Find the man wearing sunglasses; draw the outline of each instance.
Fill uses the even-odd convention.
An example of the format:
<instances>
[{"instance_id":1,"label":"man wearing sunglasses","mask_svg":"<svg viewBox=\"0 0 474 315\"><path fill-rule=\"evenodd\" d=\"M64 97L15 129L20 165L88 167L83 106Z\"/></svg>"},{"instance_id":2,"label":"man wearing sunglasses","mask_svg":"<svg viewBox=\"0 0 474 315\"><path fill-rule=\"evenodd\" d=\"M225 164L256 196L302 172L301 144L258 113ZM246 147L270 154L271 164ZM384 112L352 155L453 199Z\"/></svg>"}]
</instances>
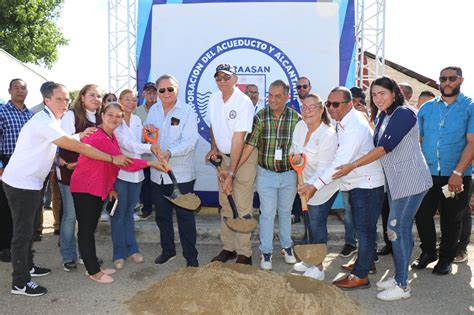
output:
<instances>
[{"instance_id":1,"label":"man wearing sunglasses","mask_svg":"<svg viewBox=\"0 0 474 315\"><path fill-rule=\"evenodd\" d=\"M418 113L418 118L422 151L430 169L434 185L425 196L416 216L416 223L421 242L422 255L412 264L412 268L423 269L430 263L437 260L436 247L436 233L433 217L437 209L440 213L441 239L438 262L432 272L439 275L445 275L451 273L451 264L456 256L466 255L467 243L458 245L462 230L471 230L472 223L469 211L469 205L472 171L471 165L474 149L474 104L471 98L467 97L460 91L463 80L461 68L451 66L441 70L439 81L439 89L442 95L423 104ZM445 198L442 192L442 187L448 184L448 190L455 193L455 198Z\"/></svg>"},{"instance_id":2,"label":"man wearing sunglasses","mask_svg":"<svg viewBox=\"0 0 474 315\"><path fill-rule=\"evenodd\" d=\"M236 85L238 79L231 64L219 64L216 69L214 77L219 91L213 93L209 100L208 107L208 119L210 126L211 149L206 156L206 160L213 158L219 153L222 157L222 171L219 175L223 182L219 184L219 202L222 207L221 214L221 239L223 243L223 250L211 260L225 262L237 256L236 263L252 265L251 257L252 253L250 238L251 233L239 233L229 229L224 221L224 217L232 218L232 212L226 195L232 192L237 208L240 217L252 217L252 206L256 168L256 154L254 154L237 170L242 153L246 134L251 132L254 113L254 107L250 99Z\"/></svg>"},{"instance_id":3,"label":"man wearing sunglasses","mask_svg":"<svg viewBox=\"0 0 474 315\"><path fill-rule=\"evenodd\" d=\"M332 283L344 290L350 290L370 287L368 274L373 265L375 255L376 229L377 221L381 211L384 195L384 186L385 180L379 160L360 167L340 179L340 191L348 191L350 204L355 222L356 233L359 239L358 258L351 267L351 273L345 277ZM300 194L305 194L309 200L317 190L333 181L333 175L336 171L336 167L358 159L374 149L373 138L373 133L368 121L361 112L357 111L353 108L352 96L350 90L344 87L336 87L330 93L326 102L326 106L331 117L337 121L336 128L338 139L338 148L333 162L327 168L325 173L312 185L303 187L298 189Z\"/></svg>"},{"instance_id":4,"label":"man wearing sunglasses","mask_svg":"<svg viewBox=\"0 0 474 315\"><path fill-rule=\"evenodd\" d=\"M298 95L300 100L306 97L311 91L311 85L310 80L306 77L303 76L299 78L296 85Z\"/></svg>"}]
</instances>

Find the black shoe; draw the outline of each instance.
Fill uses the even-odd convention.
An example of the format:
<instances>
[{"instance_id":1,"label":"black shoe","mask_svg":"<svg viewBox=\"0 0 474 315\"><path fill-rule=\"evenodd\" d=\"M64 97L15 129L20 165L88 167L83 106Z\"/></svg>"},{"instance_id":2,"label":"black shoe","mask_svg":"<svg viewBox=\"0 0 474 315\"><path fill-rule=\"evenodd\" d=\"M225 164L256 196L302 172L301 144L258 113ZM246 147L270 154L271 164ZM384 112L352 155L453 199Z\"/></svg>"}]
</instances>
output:
<instances>
[{"instance_id":1,"label":"black shoe","mask_svg":"<svg viewBox=\"0 0 474 315\"><path fill-rule=\"evenodd\" d=\"M41 286L40 286L34 282L30 281L24 286L18 286L12 285L11 293L13 294L20 295L30 296L32 297L41 296L47 293L47 289Z\"/></svg>"},{"instance_id":2,"label":"black shoe","mask_svg":"<svg viewBox=\"0 0 474 315\"><path fill-rule=\"evenodd\" d=\"M238 255L236 261L237 264L239 264L252 265L252 261L251 257L249 257L242 255Z\"/></svg>"},{"instance_id":3,"label":"black shoe","mask_svg":"<svg viewBox=\"0 0 474 315\"><path fill-rule=\"evenodd\" d=\"M392 254L392 247L388 245L383 246L378 252L377 250L377 255L383 256L387 255Z\"/></svg>"},{"instance_id":4,"label":"black shoe","mask_svg":"<svg viewBox=\"0 0 474 315\"><path fill-rule=\"evenodd\" d=\"M345 244L342 250L339 254L339 256L344 257L349 257L356 253L357 251L357 247L350 244Z\"/></svg>"},{"instance_id":5,"label":"black shoe","mask_svg":"<svg viewBox=\"0 0 474 315\"><path fill-rule=\"evenodd\" d=\"M31 277L38 277L45 276L51 273L51 269L47 268L45 268L37 266L33 266L30 270L30 273Z\"/></svg>"},{"instance_id":6,"label":"black shoe","mask_svg":"<svg viewBox=\"0 0 474 315\"><path fill-rule=\"evenodd\" d=\"M219 261L224 263L231 259L235 259L237 257L237 253L234 251L229 251L224 249L216 256L210 261L212 262Z\"/></svg>"},{"instance_id":7,"label":"black shoe","mask_svg":"<svg viewBox=\"0 0 474 315\"><path fill-rule=\"evenodd\" d=\"M430 255L425 253L422 253L419 258L414 261L411 266L412 268L421 270L426 268L428 264L437 260L437 256Z\"/></svg>"},{"instance_id":8,"label":"black shoe","mask_svg":"<svg viewBox=\"0 0 474 315\"><path fill-rule=\"evenodd\" d=\"M10 261L11 263L11 253L10 249L7 248L0 251L0 261L9 263Z\"/></svg>"},{"instance_id":9,"label":"black shoe","mask_svg":"<svg viewBox=\"0 0 474 315\"><path fill-rule=\"evenodd\" d=\"M40 232L35 232L33 237L33 241L36 242L42 241L42 233Z\"/></svg>"},{"instance_id":10,"label":"black shoe","mask_svg":"<svg viewBox=\"0 0 474 315\"><path fill-rule=\"evenodd\" d=\"M379 259L378 255L376 254L375 253L374 262L375 263L379 263L380 260Z\"/></svg>"},{"instance_id":11,"label":"black shoe","mask_svg":"<svg viewBox=\"0 0 474 315\"><path fill-rule=\"evenodd\" d=\"M72 270L76 270L77 269L77 265L75 261L69 261L71 262L67 262L63 264L63 267L64 271L68 272Z\"/></svg>"},{"instance_id":12,"label":"black shoe","mask_svg":"<svg viewBox=\"0 0 474 315\"><path fill-rule=\"evenodd\" d=\"M54 230L54 235L60 235L60 230Z\"/></svg>"},{"instance_id":13,"label":"black shoe","mask_svg":"<svg viewBox=\"0 0 474 315\"><path fill-rule=\"evenodd\" d=\"M441 259L440 259L433 269L432 273L438 275L446 275L451 273L451 262Z\"/></svg>"},{"instance_id":14,"label":"black shoe","mask_svg":"<svg viewBox=\"0 0 474 315\"><path fill-rule=\"evenodd\" d=\"M172 255L163 253L155 259L155 264L160 265L165 264L170 261L174 259L176 256L176 254Z\"/></svg>"},{"instance_id":15,"label":"black shoe","mask_svg":"<svg viewBox=\"0 0 474 315\"><path fill-rule=\"evenodd\" d=\"M198 263L197 259L190 259L188 260L187 261L187 267L199 267L199 263Z\"/></svg>"}]
</instances>

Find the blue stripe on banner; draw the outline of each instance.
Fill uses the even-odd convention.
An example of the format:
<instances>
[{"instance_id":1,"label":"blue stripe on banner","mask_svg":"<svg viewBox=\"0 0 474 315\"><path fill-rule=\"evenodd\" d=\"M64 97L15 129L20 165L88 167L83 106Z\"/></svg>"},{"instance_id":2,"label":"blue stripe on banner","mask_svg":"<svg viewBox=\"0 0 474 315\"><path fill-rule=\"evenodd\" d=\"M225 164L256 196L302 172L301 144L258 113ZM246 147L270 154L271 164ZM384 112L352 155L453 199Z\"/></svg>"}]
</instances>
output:
<instances>
[{"instance_id":1,"label":"blue stripe on banner","mask_svg":"<svg viewBox=\"0 0 474 315\"><path fill-rule=\"evenodd\" d=\"M142 50L142 46L144 38L145 37L146 27L141 27L141 25L146 25L146 24L151 16L150 13L152 8L153 2L153 0L140 0L138 3L137 27L137 41L136 46L137 52L137 56L140 56ZM137 64L138 62L138 57L137 59Z\"/></svg>"},{"instance_id":2,"label":"blue stripe on banner","mask_svg":"<svg viewBox=\"0 0 474 315\"><path fill-rule=\"evenodd\" d=\"M152 12L150 6L150 10L148 14L148 18L146 24L146 29L145 29L140 54L138 55L137 70L137 89L139 97L139 105L142 101L142 96L140 92L143 88L144 85L148 82L150 73L151 63L150 54L141 53L143 51L151 52L151 38Z\"/></svg>"},{"instance_id":3,"label":"blue stripe on banner","mask_svg":"<svg viewBox=\"0 0 474 315\"><path fill-rule=\"evenodd\" d=\"M350 88L356 85L356 47L354 43L354 49L353 47L352 53L351 62L349 67L346 81L345 86L349 88Z\"/></svg>"},{"instance_id":4,"label":"blue stripe on banner","mask_svg":"<svg viewBox=\"0 0 474 315\"><path fill-rule=\"evenodd\" d=\"M348 3L346 13L342 16L344 16L344 22L341 35L339 47L340 51L340 58L339 81L339 85L345 85L347 82L347 78L350 67L352 56L353 51L355 43L355 32L354 28L355 24L354 11L354 0L348 0Z\"/></svg>"}]
</instances>

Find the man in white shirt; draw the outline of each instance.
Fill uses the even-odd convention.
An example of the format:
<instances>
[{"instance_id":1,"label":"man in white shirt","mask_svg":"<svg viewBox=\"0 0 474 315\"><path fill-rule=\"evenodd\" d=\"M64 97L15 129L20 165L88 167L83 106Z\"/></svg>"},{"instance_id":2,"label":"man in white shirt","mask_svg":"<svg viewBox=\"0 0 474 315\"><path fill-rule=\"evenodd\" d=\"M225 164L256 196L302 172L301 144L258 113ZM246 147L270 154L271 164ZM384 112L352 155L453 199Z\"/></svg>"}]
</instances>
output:
<instances>
[{"instance_id":1,"label":"man in white shirt","mask_svg":"<svg viewBox=\"0 0 474 315\"><path fill-rule=\"evenodd\" d=\"M69 102L69 93L63 85L56 83L49 86L45 94L44 100L46 107L24 125L19 135L16 147L3 174L3 188L6 194L11 210L13 222L12 257L13 271L12 275L13 279L11 293L20 295L33 296L39 296L47 293L47 289L31 281L31 277L45 276L52 271L47 268L43 268L33 265L32 242L35 226L35 213L41 204L41 191L44 181L50 170L58 146L62 148L80 153L97 160L108 161L117 165L125 165L128 160L124 155L114 157L80 142L65 134L60 125L60 119L67 110Z\"/></svg>"},{"instance_id":2,"label":"man in white shirt","mask_svg":"<svg viewBox=\"0 0 474 315\"><path fill-rule=\"evenodd\" d=\"M223 172L218 176L223 179L223 183L219 183L219 202L222 207L221 214L221 239L223 243L223 251L211 260L225 262L237 256L236 263L252 265L252 252L250 239L251 233L238 233L228 228L224 220L225 217L232 218L232 212L226 194L233 192L236 205L240 217L251 217L254 185L256 170L257 156L255 151L245 163L237 170L244 146L245 135L251 131L254 113L254 107L249 97L242 92L236 87L237 77L232 66L228 64L221 64L216 69L215 78L219 91L212 94L208 104L208 119L210 123L211 149L206 156L206 161L219 153L223 156L222 165Z\"/></svg>"},{"instance_id":3,"label":"man in white shirt","mask_svg":"<svg viewBox=\"0 0 474 315\"><path fill-rule=\"evenodd\" d=\"M349 199L355 221L356 230L359 240L358 258L354 264L348 267L352 274L332 283L342 289L347 290L370 287L368 274L372 266L375 254L376 230L377 221L381 211L384 195L384 176L379 160L360 167L340 179L340 190L349 192ZM331 117L337 121L338 148L333 162L312 186L305 186L304 189L299 189L299 193L306 194L309 198L319 189L333 181L333 175L336 171L335 168L341 165L349 163L361 157L373 149L373 132L363 114L353 109L352 96L350 90L344 87L337 87L331 91L326 102L326 106Z\"/></svg>"},{"instance_id":4,"label":"man in white shirt","mask_svg":"<svg viewBox=\"0 0 474 315\"><path fill-rule=\"evenodd\" d=\"M166 74L159 77L156 82L161 104L152 107L145 122L146 127L157 127L159 131L159 145L164 159L168 162L176 178L180 192L184 194L194 192L195 172L194 152L198 139L198 133L196 116L192 108L187 104L181 103L178 99L178 82L174 76ZM176 255L172 214L175 208L181 244L183 251L183 255L187 262L187 267L198 267L198 253L196 247L197 236L194 212L175 206L163 196L170 196L173 192L174 186L169 175L163 172L151 169L152 193L156 214L156 222L160 232L160 241L162 252L155 260L155 264L159 265L164 264L173 259Z\"/></svg>"}]
</instances>

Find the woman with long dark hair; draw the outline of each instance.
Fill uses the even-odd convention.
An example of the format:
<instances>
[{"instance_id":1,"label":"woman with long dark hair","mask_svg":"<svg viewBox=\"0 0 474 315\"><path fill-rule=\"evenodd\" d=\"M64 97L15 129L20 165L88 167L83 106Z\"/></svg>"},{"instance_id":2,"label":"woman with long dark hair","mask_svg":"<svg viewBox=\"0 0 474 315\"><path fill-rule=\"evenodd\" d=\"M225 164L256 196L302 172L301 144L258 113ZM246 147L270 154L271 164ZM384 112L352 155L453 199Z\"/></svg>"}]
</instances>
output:
<instances>
[{"instance_id":1,"label":"woman with long dark hair","mask_svg":"<svg viewBox=\"0 0 474 315\"><path fill-rule=\"evenodd\" d=\"M417 119L415 112L408 107L404 106L404 99L399 87L393 79L385 76L373 81L370 88L370 97L371 117L376 123L374 138L374 149L368 153L352 163L340 166L333 177L338 178L344 176L359 166L365 165L379 159L382 165L387 183L386 187L390 210L387 227L387 235L392 244L393 256L395 267L395 277L387 280L377 282L377 289L384 290L376 295L378 299L389 301L410 298L410 288L408 284L408 269L413 247L412 227L414 218L424 196L432 185L431 176L420 146Z\"/></svg>"}]
</instances>

